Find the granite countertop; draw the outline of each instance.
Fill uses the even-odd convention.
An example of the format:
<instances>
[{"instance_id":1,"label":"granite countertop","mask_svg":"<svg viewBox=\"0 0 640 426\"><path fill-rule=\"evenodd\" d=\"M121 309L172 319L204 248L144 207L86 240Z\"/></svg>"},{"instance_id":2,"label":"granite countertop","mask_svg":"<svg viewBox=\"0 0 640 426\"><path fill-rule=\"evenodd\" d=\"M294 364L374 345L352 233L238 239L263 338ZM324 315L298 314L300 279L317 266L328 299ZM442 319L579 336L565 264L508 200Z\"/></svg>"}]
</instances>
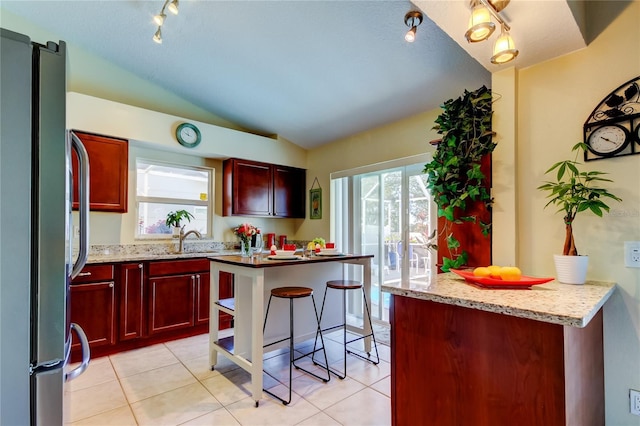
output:
<instances>
[{"instance_id":1,"label":"granite countertop","mask_svg":"<svg viewBox=\"0 0 640 426\"><path fill-rule=\"evenodd\" d=\"M186 259L193 258L207 258L215 256L220 256L240 254L238 250L204 250L206 251L175 253L170 252L160 253L149 252L143 253L138 253L90 254L87 262L88 264L111 263L145 261L156 260Z\"/></svg>"},{"instance_id":2,"label":"granite countertop","mask_svg":"<svg viewBox=\"0 0 640 426\"><path fill-rule=\"evenodd\" d=\"M546 284L532 286L531 289L492 289L480 288L467 283L464 279L453 273L445 273L436 275L429 284L414 282L404 285L398 283L382 285L382 290L391 294L465 307L573 327L585 327L614 291L616 284L609 282L588 281L583 285L562 284L554 280Z\"/></svg>"}]
</instances>

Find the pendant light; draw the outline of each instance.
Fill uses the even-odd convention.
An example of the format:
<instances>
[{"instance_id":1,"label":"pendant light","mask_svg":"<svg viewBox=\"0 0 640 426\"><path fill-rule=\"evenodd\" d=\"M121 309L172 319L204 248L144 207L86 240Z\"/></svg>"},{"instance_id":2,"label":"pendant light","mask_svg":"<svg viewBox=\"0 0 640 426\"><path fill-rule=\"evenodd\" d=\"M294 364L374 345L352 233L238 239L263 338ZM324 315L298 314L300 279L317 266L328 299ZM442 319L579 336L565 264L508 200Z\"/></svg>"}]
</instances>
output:
<instances>
[{"instance_id":1,"label":"pendant light","mask_svg":"<svg viewBox=\"0 0 640 426\"><path fill-rule=\"evenodd\" d=\"M474 43L488 39L494 31L496 25L492 21L492 17L501 24L501 33L494 45L493 54L490 61L494 64L504 64L516 58L519 52L515 47L515 43L509 33L510 27L501 16L500 12L509 4L510 0L470 0L469 4L472 10L467 32L466 30L465 37L469 43Z\"/></svg>"},{"instance_id":2,"label":"pendant light","mask_svg":"<svg viewBox=\"0 0 640 426\"><path fill-rule=\"evenodd\" d=\"M173 0L168 6L168 10L175 15L177 15L179 12L178 8L179 2L179 0Z\"/></svg>"},{"instance_id":3,"label":"pendant light","mask_svg":"<svg viewBox=\"0 0 640 426\"><path fill-rule=\"evenodd\" d=\"M162 44L162 40L161 27L159 26L153 37L153 41L159 44Z\"/></svg>"},{"instance_id":4,"label":"pendant light","mask_svg":"<svg viewBox=\"0 0 640 426\"><path fill-rule=\"evenodd\" d=\"M422 23L423 17L422 13L418 11L409 11L405 16L404 21L406 25L410 27L409 31L405 35L405 40L408 42L414 42L415 40L417 27Z\"/></svg>"},{"instance_id":5,"label":"pendant light","mask_svg":"<svg viewBox=\"0 0 640 426\"><path fill-rule=\"evenodd\" d=\"M485 40L491 36L494 31L496 26L491 20L491 16L489 10L485 6L480 3L476 3L472 10L472 13L469 22L468 29L465 34L467 41L471 43Z\"/></svg>"},{"instance_id":6,"label":"pendant light","mask_svg":"<svg viewBox=\"0 0 640 426\"><path fill-rule=\"evenodd\" d=\"M510 61L514 59L520 52L516 49L512 38L503 25L500 37L496 40L493 51L493 55L490 61L495 64L502 64Z\"/></svg>"}]
</instances>

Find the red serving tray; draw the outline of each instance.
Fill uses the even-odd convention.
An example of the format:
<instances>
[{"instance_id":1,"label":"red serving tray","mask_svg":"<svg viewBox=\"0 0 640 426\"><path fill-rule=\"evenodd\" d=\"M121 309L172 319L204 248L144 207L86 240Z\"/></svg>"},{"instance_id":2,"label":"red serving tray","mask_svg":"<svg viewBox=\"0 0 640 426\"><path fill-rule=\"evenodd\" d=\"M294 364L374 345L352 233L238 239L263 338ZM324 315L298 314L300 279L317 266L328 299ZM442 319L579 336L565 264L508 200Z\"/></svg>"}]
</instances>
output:
<instances>
[{"instance_id":1,"label":"red serving tray","mask_svg":"<svg viewBox=\"0 0 640 426\"><path fill-rule=\"evenodd\" d=\"M486 277L480 277L474 276L472 270L467 271L463 270L450 269L450 271L464 278L466 281L485 288L521 289L525 289L529 288L533 285L543 284L554 280L554 278L537 278L523 275L520 280L516 281L505 280Z\"/></svg>"}]
</instances>

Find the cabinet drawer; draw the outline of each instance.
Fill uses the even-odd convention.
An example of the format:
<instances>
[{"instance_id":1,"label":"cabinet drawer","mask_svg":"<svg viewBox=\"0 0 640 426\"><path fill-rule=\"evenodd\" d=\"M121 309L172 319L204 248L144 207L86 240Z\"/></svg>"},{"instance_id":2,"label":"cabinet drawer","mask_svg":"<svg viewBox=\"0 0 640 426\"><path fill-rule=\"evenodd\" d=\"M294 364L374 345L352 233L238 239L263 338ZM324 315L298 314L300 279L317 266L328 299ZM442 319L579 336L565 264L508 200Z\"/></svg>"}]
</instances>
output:
<instances>
[{"instance_id":1,"label":"cabinet drawer","mask_svg":"<svg viewBox=\"0 0 640 426\"><path fill-rule=\"evenodd\" d=\"M114 281L114 264L105 264L103 265L86 265L82 270L77 277L72 280L72 284L76 284L89 282L104 281Z\"/></svg>"},{"instance_id":2,"label":"cabinet drawer","mask_svg":"<svg viewBox=\"0 0 640 426\"><path fill-rule=\"evenodd\" d=\"M207 272L210 268L210 264L208 259L189 259L185 260L179 260L161 261L149 262L149 276L159 276L190 273L197 272Z\"/></svg>"}]
</instances>

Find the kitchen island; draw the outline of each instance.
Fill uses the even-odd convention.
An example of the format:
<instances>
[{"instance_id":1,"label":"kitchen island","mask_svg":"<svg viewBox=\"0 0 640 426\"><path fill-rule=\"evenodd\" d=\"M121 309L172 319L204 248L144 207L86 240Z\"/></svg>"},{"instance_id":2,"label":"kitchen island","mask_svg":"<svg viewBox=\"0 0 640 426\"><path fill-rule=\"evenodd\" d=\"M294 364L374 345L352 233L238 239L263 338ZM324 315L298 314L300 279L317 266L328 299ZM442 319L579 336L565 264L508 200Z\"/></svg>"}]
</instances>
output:
<instances>
[{"instance_id":1,"label":"kitchen island","mask_svg":"<svg viewBox=\"0 0 640 426\"><path fill-rule=\"evenodd\" d=\"M451 272L434 276L429 284L409 284L383 285L382 290L392 294L390 312L391 332L391 383L392 421L394 425L415 424L452 424L495 425L505 424L566 425L604 425L604 377L602 307L616 288L614 283L588 282L584 285L569 285L556 282L515 290L477 288Z\"/></svg>"},{"instance_id":2,"label":"kitchen island","mask_svg":"<svg viewBox=\"0 0 640 426\"><path fill-rule=\"evenodd\" d=\"M361 279L366 292L370 293L371 281L371 255L348 255L297 257L293 260L271 260L264 256L249 257L231 256L218 256L210 258L212 283L210 293L210 366L214 369L218 359L218 354L222 354L247 371L251 373L251 393L257 407L262 396L263 380L263 344L279 340L288 335L289 319L289 310L274 305L270 312L269 327L263 332L264 312L271 288L286 286L300 286L311 287L314 291L318 312L320 311L321 298L327 281L334 279ZM295 328L296 342L315 337L317 327L309 309L296 309ZM220 272L234 273L234 298L220 300L217 280ZM234 316L234 335L223 339L218 339L218 310ZM341 303L331 301L327 295L322 327L335 324L341 319ZM368 335L371 331L369 325L365 320L361 331ZM365 339L365 350L370 351L370 339ZM349 267L354 264L356 268Z\"/></svg>"}]
</instances>

